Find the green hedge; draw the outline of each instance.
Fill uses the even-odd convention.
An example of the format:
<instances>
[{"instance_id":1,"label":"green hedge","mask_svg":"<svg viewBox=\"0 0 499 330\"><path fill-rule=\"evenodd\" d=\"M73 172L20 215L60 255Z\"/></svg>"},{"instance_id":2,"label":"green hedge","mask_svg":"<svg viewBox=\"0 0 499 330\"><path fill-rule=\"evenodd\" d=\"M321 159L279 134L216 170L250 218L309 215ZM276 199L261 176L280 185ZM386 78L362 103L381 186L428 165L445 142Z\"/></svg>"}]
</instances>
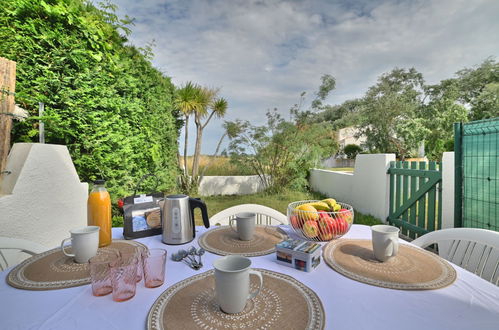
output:
<instances>
[{"instance_id":1,"label":"green hedge","mask_svg":"<svg viewBox=\"0 0 499 330\"><path fill-rule=\"evenodd\" d=\"M178 172L177 157L177 139L180 127L179 114L172 109L172 102L174 87L168 77L152 67L150 50L139 49L126 44L127 22L117 19L111 6L101 10L82 0L5 0L0 7L0 56L17 62L16 102L29 111L31 118L22 123L16 122L13 132L13 142L38 142L38 102L45 102L45 117L46 143L63 144L68 147L81 180L88 181L101 177L108 180L108 187L114 198L132 193L134 185L143 174L153 172L161 178L160 190L168 190L175 186L175 179Z\"/></svg>"}]
</instances>

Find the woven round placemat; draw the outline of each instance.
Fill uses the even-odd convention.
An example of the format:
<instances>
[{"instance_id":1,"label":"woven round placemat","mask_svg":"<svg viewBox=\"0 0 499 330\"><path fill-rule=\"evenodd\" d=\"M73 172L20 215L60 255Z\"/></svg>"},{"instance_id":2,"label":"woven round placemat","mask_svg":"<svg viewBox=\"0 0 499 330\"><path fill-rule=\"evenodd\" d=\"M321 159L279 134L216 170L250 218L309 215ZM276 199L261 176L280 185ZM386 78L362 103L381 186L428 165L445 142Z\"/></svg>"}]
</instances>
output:
<instances>
[{"instance_id":1,"label":"woven round placemat","mask_svg":"<svg viewBox=\"0 0 499 330\"><path fill-rule=\"evenodd\" d=\"M72 257L68 257L63 254L60 248L56 248L31 257L24 261L11 270L7 278L7 283L12 286L20 289L33 290L47 290L60 289L84 285L91 283L89 267L89 263L80 264L75 262ZM148 248L139 242L122 240L113 240L110 246L98 249L98 254L112 253L117 250L124 252L134 249L138 247ZM66 251L72 251L69 247Z\"/></svg>"},{"instance_id":2,"label":"woven round placemat","mask_svg":"<svg viewBox=\"0 0 499 330\"><path fill-rule=\"evenodd\" d=\"M337 241L332 241L325 246L323 253L323 257L326 263L336 271L352 279L372 285L394 289L407 290L425 290L442 288L453 283L456 278L456 271L448 262L436 255L422 249L405 244L399 244L399 250L397 255L384 262L379 262L373 257L372 240L341 239Z\"/></svg>"},{"instance_id":3,"label":"woven round placemat","mask_svg":"<svg viewBox=\"0 0 499 330\"><path fill-rule=\"evenodd\" d=\"M186 279L172 286L162 293L150 309L147 320L147 329L324 329L325 323L325 313L321 302L316 293L302 283L287 275L263 269L256 269L263 274L263 287L259 295L248 302L245 308L241 313L233 314L227 314L221 311L216 301L214 288L215 284L213 270ZM251 292L257 288L257 280L251 276Z\"/></svg>"},{"instance_id":4,"label":"woven round placemat","mask_svg":"<svg viewBox=\"0 0 499 330\"><path fill-rule=\"evenodd\" d=\"M287 238L287 235L276 227L272 226L256 225L253 240L247 241L240 240L237 233L228 226L221 226L204 233L198 240L199 245L206 250L219 255L237 255L249 257L265 255L275 252L275 245Z\"/></svg>"}]
</instances>

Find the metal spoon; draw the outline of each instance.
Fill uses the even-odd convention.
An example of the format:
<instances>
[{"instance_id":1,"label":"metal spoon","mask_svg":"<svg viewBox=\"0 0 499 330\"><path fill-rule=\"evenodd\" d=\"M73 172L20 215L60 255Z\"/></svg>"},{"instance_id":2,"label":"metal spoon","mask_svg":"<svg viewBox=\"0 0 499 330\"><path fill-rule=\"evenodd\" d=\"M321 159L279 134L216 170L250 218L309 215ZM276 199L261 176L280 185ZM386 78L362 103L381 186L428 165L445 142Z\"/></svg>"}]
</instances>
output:
<instances>
[{"instance_id":1,"label":"metal spoon","mask_svg":"<svg viewBox=\"0 0 499 330\"><path fill-rule=\"evenodd\" d=\"M182 254L184 255L184 259L185 257L189 259L193 265L197 266L198 264L193 255L193 251L195 254L195 249L196 248L192 247L187 251L183 250L181 250L178 252L182 251ZM194 252L193 250L194 248Z\"/></svg>"},{"instance_id":2,"label":"metal spoon","mask_svg":"<svg viewBox=\"0 0 499 330\"><path fill-rule=\"evenodd\" d=\"M179 257L183 258L180 260L182 260L187 264L193 269L195 270L199 270L200 268L196 261L191 258L188 252L182 249L177 252L179 256ZM190 262L185 259L186 258L191 261Z\"/></svg>"},{"instance_id":3,"label":"metal spoon","mask_svg":"<svg viewBox=\"0 0 499 330\"><path fill-rule=\"evenodd\" d=\"M174 261L178 261L176 262L182 261L183 257L181 257L178 253L174 253L171 255L171 259Z\"/></svg>"},{"instance_id":4,"label":"metal spoon","mask_svg":"<svg viewBox=\"0 0 499 330\"><path fill-rule=\"evenodd\" d=\"M204 248L200 248L197 252L196 250L196 254L199 258L199 262L198 262L201 267L203 266L202 260L201 258L203 254L204 256L205 250Z\"/></svg>"},{"instance_id":5,"label":"metal spoon","mask_svg":"<svg viewBox=\"0 0 499 330\"><path fill-rule=\"evenodd\" d=\"M179 253L173 253L171 256L172 260L177 262L184 261L188 266L192 268L191 262L190 264L186 259L185 261L183 254Z\"/></svg>"},{"instance_id":6,"label":"metal spoon","mask_svg":"<svg viewBox=\"0 0 499 330\"><path fill-rule=\"evenodd\" d=\"M194 259L196 267L199 269L203 267L203 265L199 254L198 253L198 252L194 246L192 246L188 251L189 255ZM196 261L196 256L199 256L199 261ZM202 253L204 254L204 248Z\"/></svg>"}]
</instances>

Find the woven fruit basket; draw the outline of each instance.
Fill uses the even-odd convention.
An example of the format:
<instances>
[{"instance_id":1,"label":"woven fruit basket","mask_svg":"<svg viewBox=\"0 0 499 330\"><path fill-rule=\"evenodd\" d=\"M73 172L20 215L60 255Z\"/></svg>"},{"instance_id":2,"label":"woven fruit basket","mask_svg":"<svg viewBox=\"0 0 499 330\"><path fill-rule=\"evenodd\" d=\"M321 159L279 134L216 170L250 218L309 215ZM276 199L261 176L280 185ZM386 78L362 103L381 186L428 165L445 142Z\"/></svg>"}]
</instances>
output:
<instances>
[{"instance_id":1,"label":"woven fruit basket","mask_svg":"<svg viewBox=\"0 0 499 330\"><path fill-rule=\"evenodd\" d=\"M354 219L354 211L352 206L342 202L336 202L332 197L321 201L317 200L309 200L293 202L288 205L287 214L288 220L292 229L301 237L307 240L319 242L329 241L341 237L347 233L350 229Z\"/></svg>"}]
</instances>

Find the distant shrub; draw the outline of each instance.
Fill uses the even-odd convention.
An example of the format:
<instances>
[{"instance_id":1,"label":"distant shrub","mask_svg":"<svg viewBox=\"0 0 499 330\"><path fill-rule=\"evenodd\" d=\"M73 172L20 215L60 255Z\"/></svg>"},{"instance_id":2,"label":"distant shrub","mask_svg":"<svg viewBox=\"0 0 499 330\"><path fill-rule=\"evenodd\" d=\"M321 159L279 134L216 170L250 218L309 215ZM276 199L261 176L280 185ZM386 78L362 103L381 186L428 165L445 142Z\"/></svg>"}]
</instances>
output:
<instances>
[{"instance_id":1,"label":"distant shrub","mask_svg":"<svg viewBox=\"0 0 499 330\"><path fill-rule=\"evenodd\" d=\"M344 147L343 152L347 157L349 159L354 159L358 153L362 152L362 148L360 146L353 144L349 144Z\"/></svg>"}]
</instances>

